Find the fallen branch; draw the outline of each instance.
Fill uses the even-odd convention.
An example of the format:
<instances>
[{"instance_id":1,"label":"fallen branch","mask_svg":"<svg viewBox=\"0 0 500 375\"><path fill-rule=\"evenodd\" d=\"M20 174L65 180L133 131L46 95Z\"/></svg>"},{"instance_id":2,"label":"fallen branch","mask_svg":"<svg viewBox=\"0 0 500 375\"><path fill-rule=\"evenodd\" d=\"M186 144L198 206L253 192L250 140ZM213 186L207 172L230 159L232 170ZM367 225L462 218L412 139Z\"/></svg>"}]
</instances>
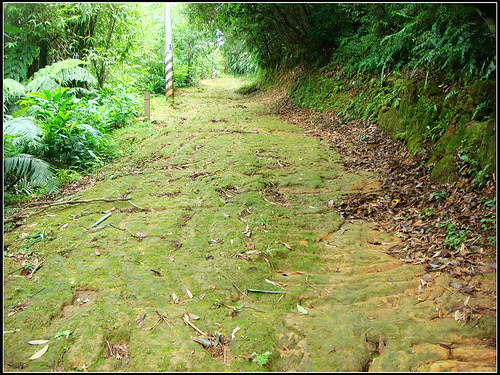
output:
<instances>
[{"instance_id":1,"label":"fallen branch","mask_svg":"<svg viewBox=\"0 0 500 375\"><path fill-rule=\"evenodd\" d=\"M41 206L40 208L42 208L56 206L67 204L71 204L88 203L102 201L107 202L122 201L126 201L131 199L131 197L127 197L123 198L97 198L85 200L78 200L59 202L55 202L46 204Z\"/></svg>"},{"instance_id":2,"label":"fallen branch","mask_svg":"<svg viewBox=\"0 0 500 375\"><path fill-rule=\"evenodd\" d=\"M32 203L27 207L21 210L21 212L14 214L6 219L5 217L4 223L14 222L18 220L28 216L29 214L24 212L24 210L29 208L38 206L38 210L30 214L36 214L40 212L44 209L48 207L60 206L61 205L70 204L89 203L102 201L107 202L122 201L126 201L131 199L131 197L126 197L124 198L99 198L84 200L78 200L59 202L45 203L47 202Z\"/></svg>"}]
</instances>

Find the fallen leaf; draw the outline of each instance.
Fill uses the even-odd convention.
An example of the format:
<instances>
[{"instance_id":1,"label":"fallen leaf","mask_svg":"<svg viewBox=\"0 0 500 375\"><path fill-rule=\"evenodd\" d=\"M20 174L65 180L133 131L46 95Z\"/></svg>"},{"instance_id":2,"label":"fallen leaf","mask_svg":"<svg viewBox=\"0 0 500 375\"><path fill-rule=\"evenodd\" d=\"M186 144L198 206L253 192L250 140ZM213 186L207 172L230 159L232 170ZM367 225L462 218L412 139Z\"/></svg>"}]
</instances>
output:
<instances>
[{"instance_id":1,"label":"fallen leaf","mask_svg":"<svg viewBox=\"0 0 500 375\"><path fill-rule=\"evenodd\" d=\"M193 298L193 296L191 292L186 288L185 291L189 298Z\"/></svg>"},{"instance_id":2,"label":"fallen leaf","mask_svg":"<svg viewBox=\"0 0 500 375\"><path fill-rule=\"evenodd\" d=\"M301 306L298 304L297 303L297 307L298 311L302 313L303 314L308 314L307 310L306 310Z\"/></svg>"},{"instance_id":3,"label":"fallen leaf","mask_svg":"<svg viewBox=\"0 0 500 375\"><path fill-rule=\"evenodd\" d=\"M203 337L193 337L192 340L201 344L205 347L211 347L212 345L212 343L207 339Z\"/></svg>"},{"instance_id":4,"label":"fallen leaf","mask_svg":"<svg viewBox=\"0 0 500 375\"><path fill-rule=\"evenodd\" d=\"M140 231L138 232L137 232L135 236L139 238L146 238L148 236L147 233L143 232L144 231Z\"/></svg>"},{"instance_id":5,"label":"fallen leaf","mask_svg":"<svg viewBox=\"0 0 500 375\"><path fill-rule=\"evenodd\" d=\"M95 249L95 254L96 256L100 256L100 253L98 249Z\"/></svg>"},{"instance_id":6,"label":"fallen leaf","mask_svg":"<svg viewBox=\"0 0 500 375\"><path fill-rule=\"evenodd\" d=\"M174 291L171 295L171 297L174 303L175 304L179 303L179 298Z\"/></svg>"},{"instance_id":7,"label":"fallen leaf","mask_svg":"<svg viewBox=\"0 0 500 375\"><path fill-rule=\"evenodd\" d=\"M162 273L159 271L155 269L151 269L151 271L155 274L160 277L162 276Z\"/></svg>"},{"instance_id":8,"label":"fallen leaf","mask_svg":"<svg viewBox=\"0 0 500 375\"><path fill-rule=\"evenodd\" d=\"M200 294L198 298L201 300L207 295L205 294L201 294L201 296Z\"/></svg>"},{"instance_id":9,"label":"fallen leaf","mask_svg":"<svg viewBox=\"0 0 500 375\"><path fill-rule=\"evenodd\" d=\"M240 329L240 327L238 326L232 331L231 338L234 339L235 339L235 335Z\"/></svg>"},{"instance_id":10,"label":"fallen leaf","mask_svg":"<svg viewBox=\"0 0 500 375\"><path fill-rule=\"evenodd\" d=\"M433 279L432 276L430 274L424 274L422 277L423 280L427 282L433 281L431 280Z\"/></svg>"},{"instance_id":11,"label":"fallen leaf","mask_svg":"<svg viewBox=\"0 0 500 375\"><path fill-rule=\"evenodd\" d=\"M140 314L136 317L135 321L138 326L139 329L142 325L146 316L146 314Z\"/></svg>"},{"instance_id":12,"label":"fallen leaf","mask_svg":"<svg viewBox=\"0 0 500 375\"><path fill-rule=\"evenodd\" d=\"M491 353L486 353L480 356L480 358L481 360L494 359L496 358L496 353L494 352L489 352Z\"/></svg>"},{"instance_id":13,"label":"fallen leaf","mask_svg":"<svg viewBox=\"0 0 500 375\"><path fill-rule=\"evenodd\" d=\"M192 313L189 313L188 311L188 315L190 319L199 320L200 318L200 317Z\"/></svg>"},{"instance_id":14,"label":"fallen leaf","mask_svg":"<svg viewBox=\"0 0 500 375\"><path fill-rule=\"evenodd\" d=\"M68 224L69 223L67 223L63 224L60 228L60 230L63 230L67 228Z\"/></svg>"},{"instance_id":15,"label":"fallen leaf","mask_svg":"<svg viewBox=\"0 0 500 375\"><path fill-rule=\"evenodd\" d=\"M285 242L282 243L287 249L292 250L291 246Z\"/></svg>"},{"instance_id":16,"label":"fallen leaf","mask_svg":"<svg viewBox=\"0 0 500 375\"><path fill-rule=\"evenodd\" d=\"M34 340L27 342L31 345L40 345L45 344L49 342L49 340Z\"/></svg>"},{"instance_id":17,"label":"fallen leaf","mask_svg":"<svg viewBox=\"0 0 500 375\"><path fill-rule=\"evenodd\" d=\"M304 240L299 240L298 242L299 244L304 246L308 246L308 242Z\"/></svg>"},{"instance_id":18,"label":"fallen leaf","mask_svg":"<svg viewBox=\"0 0 500 375\"><path fill-rule=\"evenodd\" d=\"M33 360L34 360L39 358L45 354L48 349L48 344L40 350L34 354L28 359Z\"/></svg>"}]
</instances>

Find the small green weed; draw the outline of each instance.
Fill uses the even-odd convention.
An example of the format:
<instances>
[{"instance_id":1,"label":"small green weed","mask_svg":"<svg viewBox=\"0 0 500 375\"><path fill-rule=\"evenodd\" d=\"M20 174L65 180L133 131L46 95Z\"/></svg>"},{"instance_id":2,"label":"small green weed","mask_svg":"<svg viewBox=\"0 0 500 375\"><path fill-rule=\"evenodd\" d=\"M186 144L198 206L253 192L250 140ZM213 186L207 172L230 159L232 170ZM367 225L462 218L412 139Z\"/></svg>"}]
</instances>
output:
<instances>
[{"instance_id":1,"label":"small green weed","mask_svg":"<svg viewBox=\"0 0 500 375\"><path fill-rule=\"evenodd\" d=\"M25 239L30 240L31 240L24 244L19 250L19 251L23 251L29 249L31 246L40 241L44 242L44 236L41 230L36 233L25 237Z\"/></svg>"},{"instance_id":2,"label":"small green weed","mask_svg":"<svg viewBox=\"0 0 500 375\"><path fill-rule=\"evenodd\" d=\"M447 196L447 192L437 192L439 193L434 193L432 194L432 198L433 198L438 202L440 202L446 200Z\"/></svg>"},{"instance_id":3,"label":"small green weed","mask_svg":"<svg viewBox=\"0 0 500 375\"><path fill-rule=\"evenodd\" d=\"M454 222L447 222L442 225L447 225L446 236L444 242L447 247L451 249L458 250L461 244L478 238L479 236L474 237L473 233L468 226L464 229L459 229Z\"/></svg>"},{"instance_id":4,"label":"small green weed","mask_svg":"<svg viewBox=\"0 0 500 375\"><path fill-rule=\"evenodd\" d=\"M261 354L255 353L257 352L252 353L253 359L253 361L261 366L265 365L269 360L271 355L272 355L272 352L268 351L265 352Z\"/></svg>"}]
</instances>

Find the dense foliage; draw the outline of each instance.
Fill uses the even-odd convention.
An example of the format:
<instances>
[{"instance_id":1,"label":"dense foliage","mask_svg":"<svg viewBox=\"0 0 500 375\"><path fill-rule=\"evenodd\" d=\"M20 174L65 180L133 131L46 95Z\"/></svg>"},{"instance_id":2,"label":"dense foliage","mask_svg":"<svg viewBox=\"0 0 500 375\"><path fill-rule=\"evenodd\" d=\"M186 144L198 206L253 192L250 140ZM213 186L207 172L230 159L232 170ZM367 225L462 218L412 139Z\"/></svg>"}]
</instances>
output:
<instances>
[{"instance_id":1,"label":"dense foliage","mask_svg":"<svg viewBox=\"0 0 500 375\"><path fill-rule=\"evenodd\" d=\"M228 41L241 40L233 45L235 54L251 53L255 62L263 69L271 69L302 64L319 68L329 63L342 64L350 73L369 72L381 74L388 70L406 69L412 71L421 68L428 71L439 71L453 79L484 78L491 77L496 68L495 37L476 7L471 4L412 3L302 3L298 4L276 3L248 3L198 4L194 3L189 5L192 16L211 28L218 27L223 31Z\"/></svg>"},{"instance_id":2,"label":"dense foliage","mask_svg":"<svg viewBox=\"0 0 500 375\"><path fill-rule=\"evenodd\" d=\"M69 174L88 171L112 158L118 151L110 142L110 135L113 130L128 123L141 112L139 100L145 90L159 95L165 92L164 65L164 3L11 3L4 5L4 75L3 86L4 154L5 190L8 196L56 191L58 184L67 182ZM174 79L175 87L194 85L202 79L220 75L224 66L215 34L189 26L183 3L173 7Z\"/></svg>"}]
</instances>

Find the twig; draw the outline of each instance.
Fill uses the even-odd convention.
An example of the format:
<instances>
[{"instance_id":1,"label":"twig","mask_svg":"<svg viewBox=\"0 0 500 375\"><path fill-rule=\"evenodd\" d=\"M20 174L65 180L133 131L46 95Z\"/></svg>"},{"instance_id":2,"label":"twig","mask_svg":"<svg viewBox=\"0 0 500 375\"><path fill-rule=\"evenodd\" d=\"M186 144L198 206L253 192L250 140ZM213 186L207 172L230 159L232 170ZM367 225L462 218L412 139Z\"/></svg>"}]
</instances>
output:
<instances>
[{"instance_id":1,"label":"twig","mask_svg":"<svg viewBox=\"0 0 500 375\"><path fill-rule=\"evenodd\" d=\"M93 224L92 225L90 228L92 228L96 226L107 219L108 218L112 215L112 212L110 212L108 213L102 217Z\"/></svg>"},{"instance_id":2,"label":"twig","mask_svg":"<svg viewBox=\"0 0 500 375\"><path fill-rule=\"evenodd\" d=\"M167 320L164 315L160 314L156 309L155 311L160 317L170 328L170 329L174 329L173 328L169 322Z\"/></svg>"},{"instance_id":3,"label":"twig","mask_svg":"<svg viewBox=\"0 0 500 375\"><path fill-rule=\"evenodd\" d=\"M277 301L276 303L279 303L281 299L285 296L286 292L284 293L283 293Z\"/></svg>"},{"instance_id":4,"label":"twig","mask_svg":"<svg viewBox=\"0 0 500 375\"><path fill-rule=\"evenodd\" d=\"M45 287L42 288L27 298L29 298L29 299L36 295L45 289Z\"/></svg>"},{"instance_id":5,"label":"twig","mask_svg":"<svg viewBox=\"0 0 500 375\"><path fill-rule=\"evenodd\" d=\"M245 293L243 293L239 287L230 279L215 265L214 266L224 277L225 278L241 293L239 294L245 295Z\"/></svg>"},{"instance_id":6,"label":"twig","mask_svg":"<svg viewBox=\"0 0 500 375\"><path fill-rule=\"evenodd\" d=\"M188 325L192 328L196 330L197 332L206 337L208 337L208 335L189 321L189 318L187 314L184 314L182 318L183 318L184 323Z\"/></svg>"},{"instance_id":7,"label":"twig","mask_svg":"<svg viewBox=\"0 0 500 375\"><path fill-rule=\"evenodd\" d=\"M141 207L138 206L129 200L127 202L131 204L133 206L142 211L145 211L145 209Z\"/></svg>"},{"instance_id":8,"label":"twig","mask_svg":"<svg viewBox=\"0 0 500 375\"><path fill-rule=\"evenodd\" d=\"M36 271L41 268L43 264L46 260L45 258L44 260L37 264L37 265L33 270L28 276L30 279Z\"/></svg>"},{"instance_id":9,"label":"twig","mask_svg":"<svg viewBox=\"0 0 500 375\"><path fill-rule=\"evenodd\" d=\"M114 357L114 355L111 347L109 343L110 342L106 340L107 350L108 348L108 353L109 357Z\"/></svg>"},{"instance_id":10,"label":"twig","mask_svg":"<svg viewBox=\"0 0 500 375\"><path fill-rule=\"evenodd\" d=\"M463 299L462 301L462 296L461 296L452 290L446 287L441 284L436 284L447 290L453 294L460 299L464 306L468 307L474 312L478 312L474 308L467 303L466 302L467 299Z\"/></svg>"},{"instance_id":11,"label":"twig","mask_svg":"<svg viewBox=\"0 0 500 375\"><path fill-rule=\"evenodd\" d=\"M145 329L145 331L148 331L154 329L158 323L163 319L161 318L160 318L149 328Z\"/></svg>"},{"instance_id":12,"label":"twig","mask_svg":"<svg viewBox=\"0 0 500 375\"><path fill-rule=\"evenodd\" d=\"M265 312L265 311L254 307L248 306L243 306L240 308L244 309L243 308L251 309L261 312ZM222 303L221 306L225 306L231 309L236 310L237 310L237 307L225 304L226 303Z\"/></svg>"},{"instance_id":13,"label":"twig","mask_svg":"<svg viewBox=\"0 0 500 375\"><path fill-rule=\"evenodd\" d=\"M132 236L136 238L142 238L144 237L140 236L134 234L127 228L121 228L117 226L113 225L115 224L110 224L110 226L114 228L122 231L126 231Z\"/></svg>"},{"instance_id":14,"label":"twig","mask_svg":"<svg viewBox=\"0 0 500 375\"><path fill-rule=\"evenodd\" d=\"M248 292L253 292L269 294L283 294L287 292L285 291L273 291L261 290L251 289L247 289Z\"/></svg>"},{"instance_id":15,"label":"twig","mask_svg":"<svg viewBox=\"0 0 500 375\"><path fill-rule=\"evenodd\" d=\"M310 283L308 282L308 278L309 274L306 274L306 278L305 283L309 286L317 291L321 292L321 290L315 287Z\"/></svg>"}]
</instances>

